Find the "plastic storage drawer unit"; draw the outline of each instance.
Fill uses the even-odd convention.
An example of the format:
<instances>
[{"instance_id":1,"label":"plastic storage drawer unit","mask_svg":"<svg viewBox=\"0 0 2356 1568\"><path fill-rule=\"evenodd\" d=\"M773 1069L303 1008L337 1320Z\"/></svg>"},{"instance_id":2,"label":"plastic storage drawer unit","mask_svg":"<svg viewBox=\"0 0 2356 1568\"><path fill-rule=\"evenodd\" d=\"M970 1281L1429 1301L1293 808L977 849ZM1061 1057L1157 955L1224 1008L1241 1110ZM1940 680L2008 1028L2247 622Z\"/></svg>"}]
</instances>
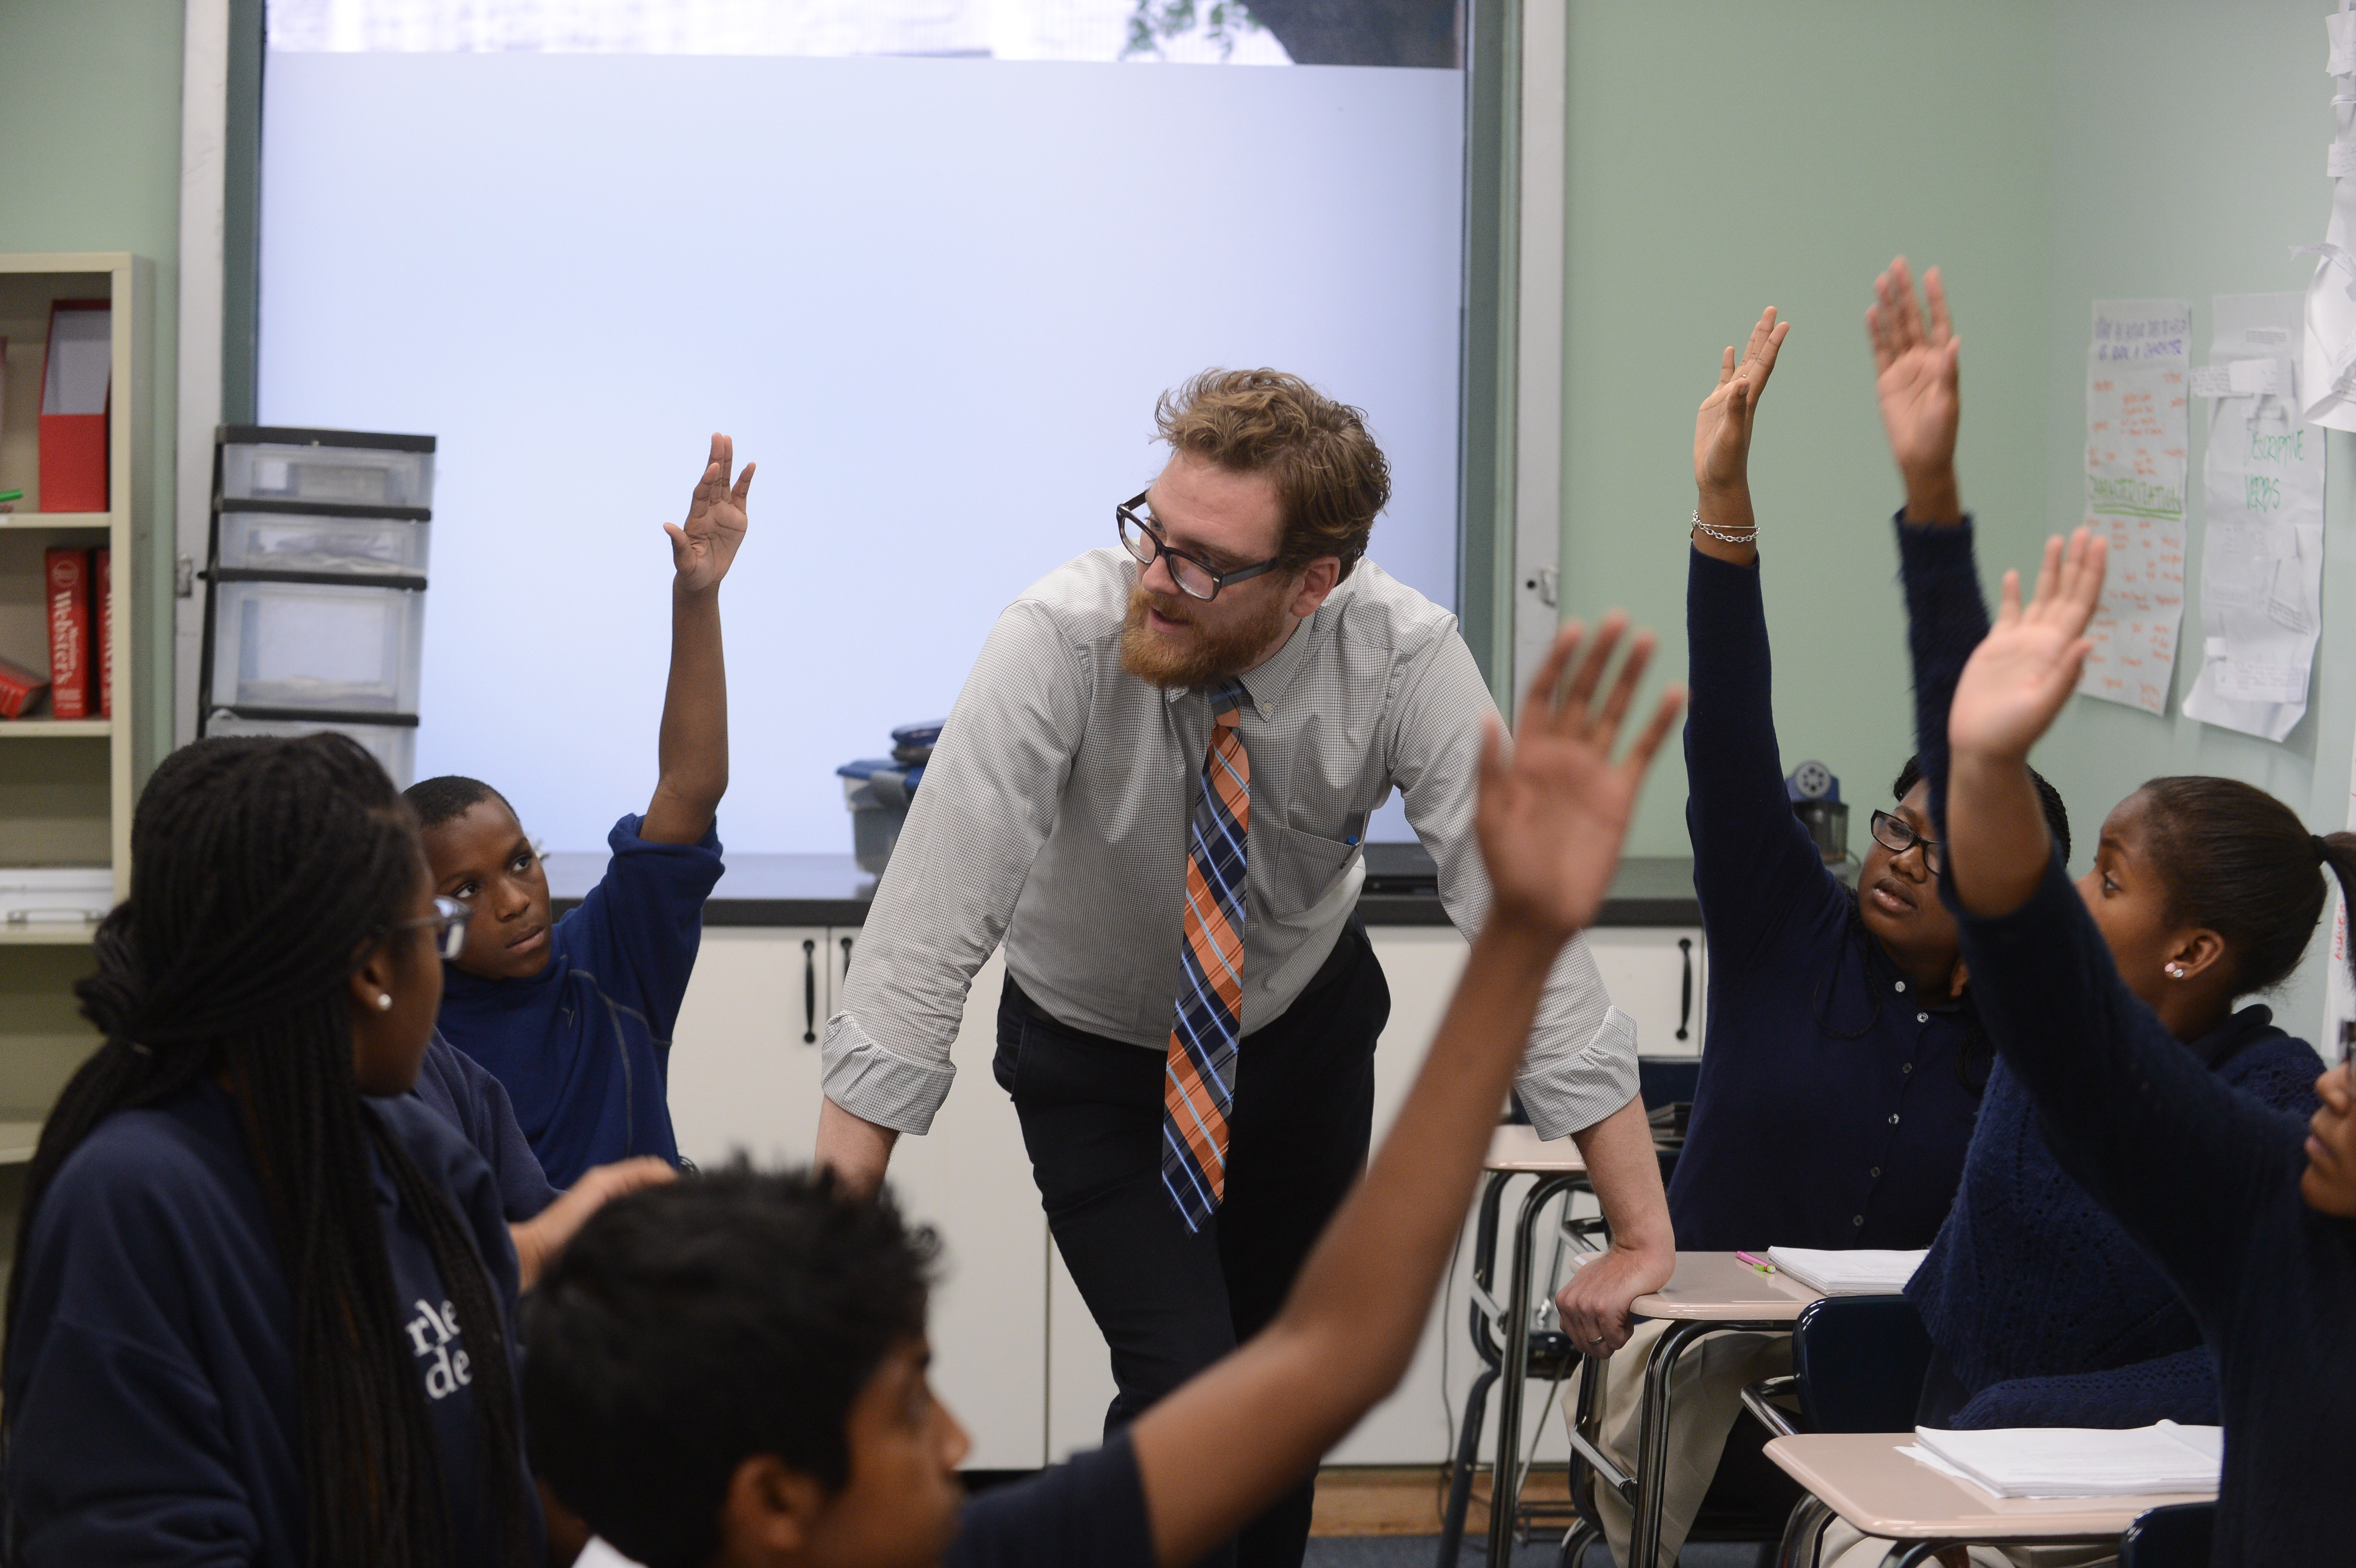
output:
<instances>
[{"instance_id":1,"label":"plastic storage drawer unit","mask_svg":"<svg viewBox=\"0 0 2356 1568\"><path fill-rule=\"evenodd\" d=\"M424 604L423 592L381 587L233 580L215 583L215 640L209 703L226 707L415 714Z\"/></svg>"},{"instance_id":2,"label":"plastic storage drawer unit","mask_svg":"<svg viewBox=\"0 0 2356 1568\"><path fill-rule=\"evenodd\" d=\"M70 866L32 868L0 867L0 927L18 929L62 926L86 928L96 925L114 905L112 871L105 867Z\"/></svg>"},{"instance_id":3,"label":"plastic storage drawer unit","mask_svg":"<svg viewBox=\"0 0 2356 1568\"><path fill-rule=\"evenodd\" d=\"M261 499L376 507L430 507L433 482L434 447L433 438L246 426L224 428L220 437L220 495L223 500Z\"/></svg>"},{"instance_id":4,"label":"plastic storage drawer unit","mask_svg":"<svg viewBox=\"0 0 2356 1568\"><path fill-rule=\"evenodd\" d=\"M252 719L241 716L227 709L215 709L207 719L205 729L208 737L223 735L289 738L327 731L347 734L370 752L390 775L396 787L404 789L413 782L416 728L412 725Z\"/></svg>"},{"instance_id":5,"label":"plastic storage drawer unit","mask_svg":"<svg viewBox=\"0 0 2356 1568\"><path fill-rule=\"evenodd\" d=\"M222 568L283 572L348 574L357 577L423 575L426 571L431 528L422 508L414 517L231 509L226 506L220 515L218 561Z\"/></svg>"}]
</instances>

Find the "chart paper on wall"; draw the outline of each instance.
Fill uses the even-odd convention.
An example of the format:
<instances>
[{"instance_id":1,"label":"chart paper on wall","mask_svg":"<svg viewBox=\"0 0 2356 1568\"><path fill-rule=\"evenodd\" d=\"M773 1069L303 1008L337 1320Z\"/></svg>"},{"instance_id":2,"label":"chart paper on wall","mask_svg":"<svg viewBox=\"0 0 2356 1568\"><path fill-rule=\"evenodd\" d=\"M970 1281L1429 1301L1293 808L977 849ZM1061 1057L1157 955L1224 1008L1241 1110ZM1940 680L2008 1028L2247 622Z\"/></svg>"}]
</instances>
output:
<instances>
[{"instance_id":1,"label":"chart paper on wall","mask_svg":"<svg viewBox=\"0 0 2356 1568\"><path fill-rule=\"evenodd\" d=\"M2084 525L2110 544L2109 564L2102 599L2088 634L2094 643L2078 692L2162 714L2171 684L2184 586L2189 312L2182 300L2095 301L2088 363Z\"/></svg>"},{"instance_id":2,"label":"chart paper on wall","mask_svg":"<svg viewBox=\"0 0 2356 1568\"><path fill-rule=\"evenodd\" d=\"M2211 400L2203 478L2205 526L2201 565L2201 664L2182 711L2202 721L2280 741L2306 713L2309 673L2319 632L2326 444L2323 432L2302 421L2296 386L2306 298L2301 293L2215 295L2211 364L2190 372L2192 393Z\"/></svg>"},{"instance_id":3,"label":"chart paper on wall","mask_svg":"<svg viewBox=\"0 0 2356 1568\"><path fill-rule=\"evenodd\" d=\"M2344 0L2337 13L2326 17L2328 49L2326 74L2334 80L2330 102L2336 123L2336 136L2327 150L2327 174L2334 185L2325 240L2319 244L2292 247L2293 254L2317 254L2319 259L2305 296L2305 332L2298 391L2307 422L2343 430L2356 430L2356 16Z\"/></svg>"}]
</instances>

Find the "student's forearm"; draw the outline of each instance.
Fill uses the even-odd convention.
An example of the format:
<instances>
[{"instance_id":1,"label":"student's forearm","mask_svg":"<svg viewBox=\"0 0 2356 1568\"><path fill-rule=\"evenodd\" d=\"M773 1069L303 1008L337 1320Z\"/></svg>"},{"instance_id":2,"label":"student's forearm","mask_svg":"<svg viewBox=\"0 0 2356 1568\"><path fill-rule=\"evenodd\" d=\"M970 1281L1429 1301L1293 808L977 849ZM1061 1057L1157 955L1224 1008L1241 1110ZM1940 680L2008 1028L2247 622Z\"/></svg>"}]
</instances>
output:
<instances>
[{"instance_id":1,"label":"student's forearm","mask_svg":"<svg viewBox=\"0 0 2356 1568\"><path fill-rule=\"evenodd\" d=\"M1138 1421L1132 1435L1159 1562L1169 1566L1192 1562L1282 1493L1398 1381L1411 1357L1560 941L1494 921L1475 941L1462 979L1404 1109L1358 1185L1312 1252L1276 1321L1239 1350L1161 1403Z\"/></svg>"},{"instance_id":2,"label":"student's forearm","mask_svg":"<svg viewBox=\"0 0 2356 1568\"><path fill-rule=\"evenodd\" d=\"M1758 558L1755 537L1757 524L1746 482L1700 488L1696 514L1699 526L1692 531L1692 543L1699 552L1738 566L1754 566ZM1717 535L1738 535L1741 542L1730 542Z\"/></svg>"},{"instance_id":3,"label":"student's forearm","mask_svg":"<svg viewBox=\"0 0 2356 1568\"><path fill-rule=\"evenodd\" d=\"M691 843L702 837L727 787L729 764L726 690L721 619L716 587L697 592L674 585L671 656L659 743L659 776L641 832L649 841Z\"/></svg>"},{"instance_id":4,"label":"student's forearm","mask_svg":"<svg viewBox=\"0 0 2356 1568\"><path fill-rule=\"evenodd\" d=\"M2044 875L2052 849L2043 815L2024 759L1990 757L1965 751L1955 752L1951 759L1946 806L1949 873L1958 901L1968 912L1985 918L2008 914L2028 901Z\"/></svg>"},{"instance_id":5,"label":"student's forearm","mask_svg":"<svg viewBox=\"0 0 2356 1568\"><path fill-rule=\"evenodd\" d=\"M1964 517L1955 472L1951 462L1933 464L1913 471L1901 471L1906 495L1904 517L1907 521L1919 524L1953 525L1960 523Z\"/></svg>"}]
</instances>

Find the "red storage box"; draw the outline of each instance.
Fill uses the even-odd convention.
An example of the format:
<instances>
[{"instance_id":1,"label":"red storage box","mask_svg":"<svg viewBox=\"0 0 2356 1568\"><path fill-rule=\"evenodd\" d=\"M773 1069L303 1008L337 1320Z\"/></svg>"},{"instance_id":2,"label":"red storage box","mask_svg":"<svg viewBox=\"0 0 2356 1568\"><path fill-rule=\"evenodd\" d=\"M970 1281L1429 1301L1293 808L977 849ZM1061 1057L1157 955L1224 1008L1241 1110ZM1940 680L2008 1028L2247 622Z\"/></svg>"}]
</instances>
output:
<instances>
[{"instance_id":1,"label":"red storage box","mask_svg":"<svg viewBox=\"0 0 2356 1568\"><path fill-rule=\"evenodd\" d=\"M111 303L106 300L59 300L52 303L39 421L39 499L43 512L102 513L108 511L108 411L111 391Z\"/></svg>"}]
</instances>

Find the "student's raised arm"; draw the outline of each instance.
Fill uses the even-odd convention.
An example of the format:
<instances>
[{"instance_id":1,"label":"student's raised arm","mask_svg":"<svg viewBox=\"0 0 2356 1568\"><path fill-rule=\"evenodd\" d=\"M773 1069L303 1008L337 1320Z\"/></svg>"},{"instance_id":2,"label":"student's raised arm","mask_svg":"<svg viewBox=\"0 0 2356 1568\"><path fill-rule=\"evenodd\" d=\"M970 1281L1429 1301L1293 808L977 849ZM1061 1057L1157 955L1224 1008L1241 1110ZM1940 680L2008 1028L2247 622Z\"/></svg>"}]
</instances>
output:
<instances>
[{"instance_id":1,"label":"student's raised arm","mask_svg":"<svg viewBox=\"0 0 2356 1568\"><path fill-rule=\"evenodd\" d=\"M718 591L749 526L745 505L755 465L748 463L731 485L733 442L727 435L714 433L708 462L683 524L664 524L674 555L671 656L659 736L659 776L640 828L640 837L655 842L692 844L708 833L728 782L727 699Z\"/></svg>"},{"instance_id":2,"label":"student's raised arm","mask_svg":"<svg viewBox=\"0 0 2356 1568\"><path fill-rule=\"evenodd\" d=\"M1605 675L1626 623L1615 614L1589 640L1576 623L1564 629L1526 697L1512 748L1493 730L1483 752L1476 827L1494 899L1433 1045L1392 1130L1303 1266L1282 1311L1260 1334L1143 1414L1131 1432L1157 1561L1172 1567L1194 1561L1288 1488L1398 1381L1410 1360L1555 957L1570 936L1592 922L1610 883L1644 771L1678 713L1679 693L1665 695L1622 760L1612 755L1654 642L1640 633L1614 680Z\"/></svg>"}]
</instances>

